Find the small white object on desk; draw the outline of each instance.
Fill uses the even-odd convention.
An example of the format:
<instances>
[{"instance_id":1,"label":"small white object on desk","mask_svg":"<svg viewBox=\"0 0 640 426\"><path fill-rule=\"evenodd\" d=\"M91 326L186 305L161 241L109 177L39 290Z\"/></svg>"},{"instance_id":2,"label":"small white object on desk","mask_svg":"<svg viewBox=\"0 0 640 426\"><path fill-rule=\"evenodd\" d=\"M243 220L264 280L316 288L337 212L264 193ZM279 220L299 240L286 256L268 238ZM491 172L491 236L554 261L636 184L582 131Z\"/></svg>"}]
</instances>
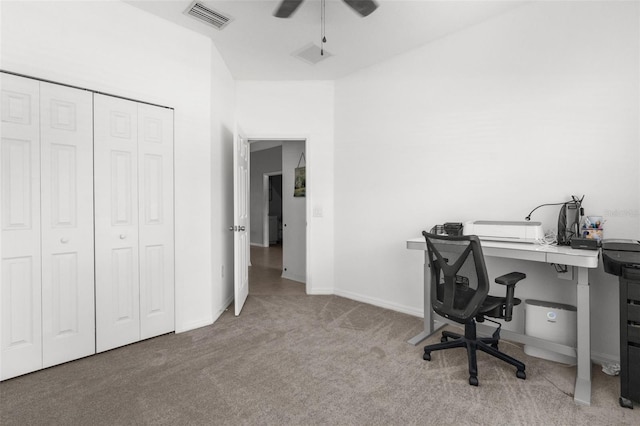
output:
<instances>
[{"instance_id":1,"label":"small white object on desk","mask_svg":"<svg viewBox=\"0 0 640 426\"><path fill-rule=\"evenodd\" d=\"M520 221L496 221L479 220L475 221L465 222L463 231L464 235L477 235L482 241L499 241L525 243L535 243L544 239L544 231L540 222Z\"/></svg>"}]
</instances>

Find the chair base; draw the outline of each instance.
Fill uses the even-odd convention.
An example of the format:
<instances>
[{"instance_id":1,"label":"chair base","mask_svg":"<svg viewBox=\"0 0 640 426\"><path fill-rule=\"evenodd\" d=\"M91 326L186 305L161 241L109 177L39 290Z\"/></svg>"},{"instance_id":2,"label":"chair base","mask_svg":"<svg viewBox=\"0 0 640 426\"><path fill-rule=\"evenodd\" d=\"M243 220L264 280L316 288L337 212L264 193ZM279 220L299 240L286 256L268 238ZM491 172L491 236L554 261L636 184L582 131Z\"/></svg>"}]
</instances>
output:
<instances>
[{"instance_id":1,"label":"chair base","mask_svg":"<svg viewBox=\"0 0 640 426\"><path fill-rule=\"evenodd\" d=\"M447 331L442 332L441 343L434 344L425 346L424 351L423 360L431 361L431 351L462 347L467 349L469 369L469 384L478 387L476 351L480 350L516 367L516 376L521 379L526 379L525 364L518 360L498 350L499 336L499 330L498 328L492 337L480 338L476 338L476 326L475 322L465 324L465 336L460 334Z\"/></svg>"}]
</instances>

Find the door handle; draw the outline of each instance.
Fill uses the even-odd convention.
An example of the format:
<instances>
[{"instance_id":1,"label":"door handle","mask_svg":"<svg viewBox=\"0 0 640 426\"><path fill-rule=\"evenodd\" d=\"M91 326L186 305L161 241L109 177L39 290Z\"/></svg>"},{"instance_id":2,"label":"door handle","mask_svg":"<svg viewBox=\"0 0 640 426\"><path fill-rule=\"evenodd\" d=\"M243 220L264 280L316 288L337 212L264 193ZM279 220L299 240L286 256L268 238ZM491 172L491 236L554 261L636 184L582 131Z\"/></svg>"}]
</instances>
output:
<instances>
[{"instance_id":1,"label":"door handle","mask_svg":"<svg viewBox=\"0 0 640 426\"><path fill-rule=\"evenodd\" d=\"M230 226L228 229L233 232L235 229L235 227L234 226Z\"/></svg>"},{"instance_id":2,"label":"door handle","mask_svg":"<svg viewBox=\"0 0 640 426\"><path fill-rule=\"evenodd\" d=\"M245 231L245 227L243 226L239 226L238 229L240 231Z\"/></svg>"},{"instance_id":3,"label":"door handle","mask_svg":"<svg viewBox=\"0 0 640 426\"><path fill-rule=\"evenodd\" d=\"M69 242L69 239L65 237L62 237L60 240L61 243L65 244Z\"/></svg>"},{"instance_id":4,"label":"door handle","mask_svg":"<svg viewBox=\"0 0 640 426\"><path fill-rule=\"evenodd\" d=\"M126 239L126 235L124 234L120 234L119 238L123 240Z\"/></svg>"}]
</instances>

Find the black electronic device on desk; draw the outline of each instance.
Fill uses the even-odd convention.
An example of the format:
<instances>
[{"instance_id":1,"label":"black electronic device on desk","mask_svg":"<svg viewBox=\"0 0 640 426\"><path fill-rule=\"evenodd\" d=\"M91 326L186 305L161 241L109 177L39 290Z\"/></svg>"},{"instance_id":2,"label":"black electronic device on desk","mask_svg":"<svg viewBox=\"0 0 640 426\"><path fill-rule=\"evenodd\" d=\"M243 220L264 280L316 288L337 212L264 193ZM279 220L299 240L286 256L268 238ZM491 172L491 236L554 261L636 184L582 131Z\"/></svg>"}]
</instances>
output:
<instances>
[{"instance_id":1,"label":"black electronic device on desk","mask_svg":"<svg viewBox=\"0 0 640 426\"><path fill-rule=\"evenodd\" d=\"M440 235L459 236L463 235L463 224L460 222L448 222L443 225L436 225L430 229L430 233Z\"/></svg>"},{"instance_id":2,"label":"black electronic device on desk","mask_svg":"<svg viewBox=\"0 0 640 426\"><path fill-rule=\"evenodd\" d=\"M619 277L620 291L620 352L621 364L620 368L621 388L621 394L619 402L622 407L633 408L633 401L640 403L640 242L632 240L606 240L602 241L602 252L604 271Z\"/></svg>"},{"instance_id":3,"label":"black electronic device on desk","mask_svg":"<svg viewBox=\"0 0 640 426\"><path fill-rule=\"evenodd\" d=\"M584 214L584 208L581 206L585 196L580 197L572 195L570 201L542 204L536 207L525 217L525 221L530 221L532 215L538 208L546 206L554 206L558 205L562 206L558 218L557 243L559 245L571 245L571 240L580 235L579 232L580 219ZM587 247L574 247L577 248L583 248L592 249L591 244L587 243Z\"/></svg>"}]
</instances>

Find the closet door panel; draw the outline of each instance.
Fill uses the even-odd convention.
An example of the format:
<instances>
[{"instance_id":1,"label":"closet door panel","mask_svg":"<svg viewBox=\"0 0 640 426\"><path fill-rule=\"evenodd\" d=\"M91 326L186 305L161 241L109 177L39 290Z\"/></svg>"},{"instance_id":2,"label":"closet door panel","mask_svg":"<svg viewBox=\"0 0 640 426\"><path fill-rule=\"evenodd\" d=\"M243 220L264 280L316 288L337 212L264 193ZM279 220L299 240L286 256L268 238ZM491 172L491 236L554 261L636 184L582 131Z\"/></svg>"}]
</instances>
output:
<instances>
[{"instance_id":1,"label":"closet door panel","mask_svg":"<svg viewBox=\"0 0 640 426\"><path fill-rule=\"evenodd\" d=\"M40 199L39 82L2 73L0 77L0 100L1 132L0 138L1 188L1 242L2 270L0 293L0 380L12 377L42 368L41 283Z\"/></svg>"},{"instance_id":2,"label":"closet door panel","mask_svg":"<svg viewBox=\"0 0 640 426\"><path fill-rule=\"evenodd\" d=\"M138 156L139 166L138 186L140 190L139 199L140 279L141 338L147 338L174 331L174 262L173 225L173 111L169 109L140 104L138 108L139 124Z\"/></svg>"},{"instance_id":3,"label":"closet door panel","mask_svg":"<svg viewBox=\"0 0 640 426\"><path fill-rule=\"evenodd\" d=\"M96 94L94 100L95 243L96 293L96 347L99 352L140 340L139 276L138 263L138 160L137 145L138 131L137 104L133 102Z\"/></svg>"},{"instance_id":4,"label":"closet door panel","mask_svg":"<svg viewBox=\"0 0 640 426\"><path fill-rule=\"evenodd\" d=\"M42 215L43 366L47 367L95 353L93 215L93 142L92 93L85 91L41 82L40 110L41 126Z\"/></svg>"}]
</instances>

